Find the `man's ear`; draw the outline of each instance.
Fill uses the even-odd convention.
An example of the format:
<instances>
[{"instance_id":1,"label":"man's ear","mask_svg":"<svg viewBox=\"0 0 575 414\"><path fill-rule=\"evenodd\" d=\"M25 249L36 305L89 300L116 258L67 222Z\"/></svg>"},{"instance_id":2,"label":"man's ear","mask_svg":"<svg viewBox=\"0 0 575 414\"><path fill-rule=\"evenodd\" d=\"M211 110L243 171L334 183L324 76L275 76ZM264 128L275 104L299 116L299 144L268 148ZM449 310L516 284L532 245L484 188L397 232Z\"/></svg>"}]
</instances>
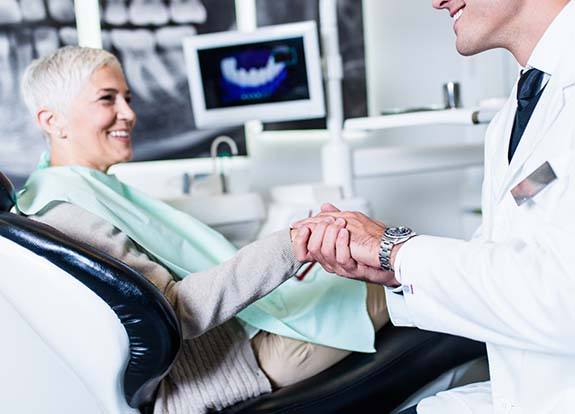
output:
<instances>
[{"instance_id":1,"label":"man's ear","mask_svg":"<svg viewBox=\"0 0 575 414\"><path fill-rule=\"evenodd\" d=\"M50 110L45 108L41 108L37 113L36 120L41 129L51 138L65 138L62 128L59 126L58 117L56 113Z\"/></svg>"}]
</instances>

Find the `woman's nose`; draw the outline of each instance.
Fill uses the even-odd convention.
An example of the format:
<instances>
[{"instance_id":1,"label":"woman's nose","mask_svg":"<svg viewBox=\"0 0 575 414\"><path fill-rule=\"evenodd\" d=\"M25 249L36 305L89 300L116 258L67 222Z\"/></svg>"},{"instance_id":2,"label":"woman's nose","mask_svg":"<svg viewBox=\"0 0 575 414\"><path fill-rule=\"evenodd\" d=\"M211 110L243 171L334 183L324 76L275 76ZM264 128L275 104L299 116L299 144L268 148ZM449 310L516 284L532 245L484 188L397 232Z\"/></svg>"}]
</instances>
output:
<instances>
[{"instance_id":1,"label":"woman's nose","mask_svg":"<svg viewBox=\"0 0 575 414\"><path fill-rule=\"evenodd\" d=\"M132 109L129 103L125 98L121 98L119 101L119 105L118 112L119 117L128 121L133 122L134 122L136 118L136 114L135 113Z\"/></svg>"}]
</instances>

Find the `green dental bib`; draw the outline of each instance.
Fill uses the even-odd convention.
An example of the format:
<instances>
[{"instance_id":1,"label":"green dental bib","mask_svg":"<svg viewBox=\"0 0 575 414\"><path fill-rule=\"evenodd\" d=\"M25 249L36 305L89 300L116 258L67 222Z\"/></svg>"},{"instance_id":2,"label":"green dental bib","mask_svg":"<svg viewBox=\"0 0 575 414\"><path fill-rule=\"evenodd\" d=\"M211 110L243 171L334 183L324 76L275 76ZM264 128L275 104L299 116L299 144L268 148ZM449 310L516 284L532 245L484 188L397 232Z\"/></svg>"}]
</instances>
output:
<instances>
[{"instance_id":1,"label":"green dental bib","mask_svg":"<svg viewBox=\"0 0 575 414\"><path fill-rule=\"evenodd\" d=\"M107 221L122 231L178 277L194 277L191 273L204 270L217 265L233 256L238 250L220 234L192 217L169 206L121 182L113 176L83 166L41 168L33 172L18 195L17 209L25 215L34 215L58 202L72 203ZM367 291L365 283L339 277L328 273L317 265L302 281L292 278L263 298L252 304L236 316L247 325L247 331L253 328L296 339L347 350L363 352L373 352L374 330L367 311L366 302Z\"/></svg>"}]
</instances>

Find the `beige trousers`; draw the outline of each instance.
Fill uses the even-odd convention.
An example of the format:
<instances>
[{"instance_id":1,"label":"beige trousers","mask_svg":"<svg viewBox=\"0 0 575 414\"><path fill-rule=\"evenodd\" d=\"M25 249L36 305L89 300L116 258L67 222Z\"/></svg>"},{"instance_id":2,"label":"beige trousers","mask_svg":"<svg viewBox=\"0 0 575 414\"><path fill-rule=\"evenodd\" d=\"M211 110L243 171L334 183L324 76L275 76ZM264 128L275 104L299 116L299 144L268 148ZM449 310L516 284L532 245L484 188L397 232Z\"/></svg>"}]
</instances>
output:
<instances>
[{"instance_id":1,"label":"beige trousers","mask_svg":"<svg viewBox=\"0 0 575 414\"><path fill-rule=\"evenodd\" d=\"M351 353L351 351L343 350L301 341L262 331L252 338L251 343L260 367L269 379L275 389L290 385L310 377L326 369L335 364ZM384 288L379 285L367 284L367 310L376 331L389 321L389 317L385 300Z\"/></svg>"}]
</instances>

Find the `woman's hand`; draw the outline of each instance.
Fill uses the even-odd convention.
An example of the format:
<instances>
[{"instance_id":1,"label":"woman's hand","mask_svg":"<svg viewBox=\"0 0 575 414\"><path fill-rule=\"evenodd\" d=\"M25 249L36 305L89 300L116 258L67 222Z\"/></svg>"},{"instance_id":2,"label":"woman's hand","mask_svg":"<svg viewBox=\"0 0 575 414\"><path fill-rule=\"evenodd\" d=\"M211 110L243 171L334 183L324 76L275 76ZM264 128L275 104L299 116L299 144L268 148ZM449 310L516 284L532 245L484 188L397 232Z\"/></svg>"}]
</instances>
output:
<instances>
[{"instance_id":1,"label":"woman's hand","mask_svg":"<svg viewBox=\"0 0 575 414\"><path fill-rule=\"evenodd\" d=\"M300 237L299 231L305 228L297 244L298 254L305 255L306 261L318 261L327 271L346 277L389 286L398 286L394 273L381 270L379 262L378 252L381 235L385 229L385 224L372 220L360 213L341 212L332 205L327 204L322 207L322 212L317 216L295 223L291 226L298 230L296 234ZM303 246L307 239L307 246Z\"/></svg>"},{"instance_id":2,"label":"woman's hand","mask_svg":"<svg viewBox=\"0 0 575 414\"><path fill-rule=\"evenodd\" d=\"M329 225L334 224L336 220L331 217L324 217L316 221L307 225L301 225L296 228L290 229L290 235L294 254L297 260L301 262L310 262L315 261L313 256L309 253L310 242L313 243L321 242L320 237L323 237L324 231ZM345 222L340 220L337 224L338 229L345 227ZM312 234L314 235L312 239Z\"/></svg>"}]
</instances>

